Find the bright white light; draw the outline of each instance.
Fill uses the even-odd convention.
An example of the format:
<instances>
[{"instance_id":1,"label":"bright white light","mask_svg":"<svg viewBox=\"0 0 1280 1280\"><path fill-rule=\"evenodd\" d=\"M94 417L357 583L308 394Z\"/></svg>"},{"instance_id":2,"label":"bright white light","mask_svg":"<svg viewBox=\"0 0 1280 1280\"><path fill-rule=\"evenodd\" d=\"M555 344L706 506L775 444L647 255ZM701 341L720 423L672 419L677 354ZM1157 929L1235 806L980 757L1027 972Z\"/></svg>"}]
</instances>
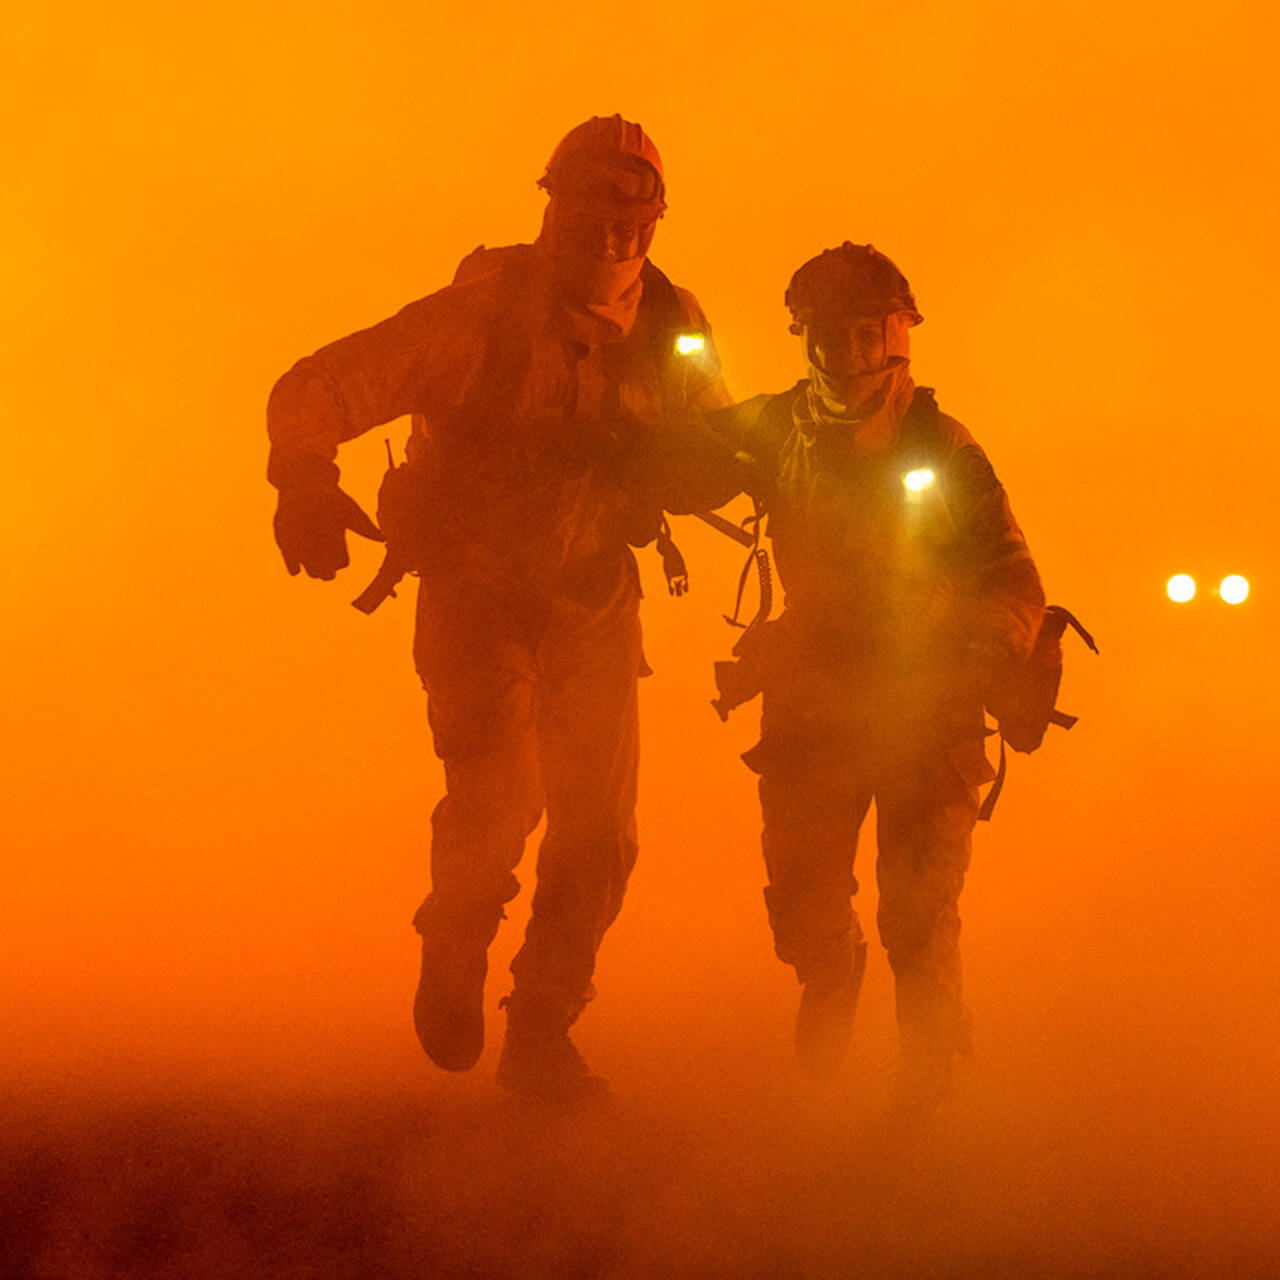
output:
<instances>
[{"instance_id":1,"label":"bright white light","mask_svg":"<svg viewBox=\"0 0 1280 1280\"><path fill-rule=\"evenodd\" d=\"M1169 579L1166 588L1169 597L1173 602L1184 603L1191 601L1196 593L1196 581L1188 574L1177 574Z\"/></svg>"},{"instance_id":2,"label":"bright white light","mask_svg":"<svg viewBox=\"0 0 1280 1280\"><path fill-rule=\"evenodd\" d=\"M703 334L680 334L676 340L676 350L681 355L690 355L700 351L704 348L706 340Z\"/></svg>"},{"instance_id":3,"label":"bright white light","mask_svg":"<svg viewBox=\"0 0 1280 1280\"><path fill-rule=\"evenodd\" d=\"M928 468L920 468L906 473L903 478L903 483L908 490L914 493L919 493L933 484L935 479L933 471Z\"/></svg>"},{"instance_id":4,"label":"bright white light","mask_svg":"<svg viewBox=\"0 0 1280 1280\"><path fill-rule=\"evenodd\" d=\"M1247 579L1239 575L1230 575L1221 580L1218 593L1221 599L1230 604L1238 604L1244 602L1248 597L1250 588Z\"/></svg>"}]
</instances>

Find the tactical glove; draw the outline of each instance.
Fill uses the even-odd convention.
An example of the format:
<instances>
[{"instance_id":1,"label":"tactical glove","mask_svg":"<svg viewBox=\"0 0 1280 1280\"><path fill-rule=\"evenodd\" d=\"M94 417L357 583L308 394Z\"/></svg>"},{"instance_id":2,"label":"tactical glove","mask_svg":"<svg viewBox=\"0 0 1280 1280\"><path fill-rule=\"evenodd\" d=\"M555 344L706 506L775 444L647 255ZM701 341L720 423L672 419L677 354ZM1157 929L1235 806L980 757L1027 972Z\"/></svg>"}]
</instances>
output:
<instances>
[{"instance_id":1,"label":"tactical glove","mask_svg":"<svg viewBox=\"0 0 1280 1280\"><path fill-rule=\"evenodd\" d=\"M349 530L375 541L383 541L383 536L366 513L337 484L337 468L331 463L323 463L323 467L295 468L295 474L280 474L285 468L273 465L269 478L279 485L280 495L274 522L274 534L289 573L296 576L302 568L313 578L329 580L349 564L345 533Z\"/></svg>"}]
</instances>

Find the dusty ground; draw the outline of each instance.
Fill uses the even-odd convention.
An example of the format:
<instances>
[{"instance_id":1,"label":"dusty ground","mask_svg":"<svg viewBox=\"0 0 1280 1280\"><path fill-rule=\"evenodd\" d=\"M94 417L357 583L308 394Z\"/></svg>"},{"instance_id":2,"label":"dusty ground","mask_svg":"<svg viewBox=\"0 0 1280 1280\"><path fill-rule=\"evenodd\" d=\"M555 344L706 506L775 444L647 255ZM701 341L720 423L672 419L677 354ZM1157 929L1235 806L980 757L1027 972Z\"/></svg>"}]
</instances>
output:
<instances>
[{"instance_id":1,"label":"dusty ground","mask_svg":"<svg viewBox=\"0 0 1280 1280\"><path fill-rule=\"evenodd\" d=\"M426 1071L419 1091L306 1092L206 1088L57 1100L5 1097L0 1183L7 1226L0 1240L0 1275L86 1280L96 1277L429 1277L1262 1276L1280 1274L1273 1135L1191 1100L1184 1115L1142 1105L1122 1086L1109 1100L1106 1065L1022 1065L1016 1072L973 1063L951 1112L939 1123L903 1131L880 1121L882 1055L859 1052L842 1084L821 1090L798 1081L781 1053L737 1054L727 1040L715 1061L676 1039L648 1072L617 1048L594 1055L615 1079L617 1097L592 1111L568 1115L519 1105L500 1096L484 1074L455 1080Z\"/></svg>"}]
</instances>

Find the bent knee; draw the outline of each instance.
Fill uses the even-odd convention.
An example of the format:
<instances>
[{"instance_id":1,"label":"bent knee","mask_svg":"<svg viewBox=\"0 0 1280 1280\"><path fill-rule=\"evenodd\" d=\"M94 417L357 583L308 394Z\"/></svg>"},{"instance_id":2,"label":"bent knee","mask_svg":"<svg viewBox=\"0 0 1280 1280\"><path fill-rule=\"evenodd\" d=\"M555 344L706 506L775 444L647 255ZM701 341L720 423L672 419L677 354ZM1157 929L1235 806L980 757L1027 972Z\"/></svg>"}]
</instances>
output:
<instances>
[{"instance_id":1,"label":"bent knee","mask_svg":"<svg viewBox=\"0 0 1280 1280\"><path fill-rule=\"evenodd\" d=\"M961 929L961 922L956 902L952 900L887 901L883 897L877 915L877 926L881 942L893 963L907 962L910 957L951 950L957 946Z\"/></svg>"}]
</instances>

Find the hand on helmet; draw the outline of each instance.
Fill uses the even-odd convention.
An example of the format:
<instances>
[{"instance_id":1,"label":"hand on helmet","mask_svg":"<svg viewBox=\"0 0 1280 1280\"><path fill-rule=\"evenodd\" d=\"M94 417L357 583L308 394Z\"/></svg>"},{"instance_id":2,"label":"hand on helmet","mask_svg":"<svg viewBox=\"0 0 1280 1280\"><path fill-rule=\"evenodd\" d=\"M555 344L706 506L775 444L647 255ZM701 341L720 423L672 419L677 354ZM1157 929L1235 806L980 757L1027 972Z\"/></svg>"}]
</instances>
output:
<instances>
[{"instance_id":1,"label":"hand on helmet","mask_svg":"<svg viewBox=\"0 0 1280 1280\"><path fill-rule=\"evenodd\" d=\"M281 488L274 524L275 537L290 575L297 575L302 568L313 578L331 580L349 561L345 535L348 530L375 541L384 541L383 536L361 507L335 483Z\"/></svg>"}]
</instances>

